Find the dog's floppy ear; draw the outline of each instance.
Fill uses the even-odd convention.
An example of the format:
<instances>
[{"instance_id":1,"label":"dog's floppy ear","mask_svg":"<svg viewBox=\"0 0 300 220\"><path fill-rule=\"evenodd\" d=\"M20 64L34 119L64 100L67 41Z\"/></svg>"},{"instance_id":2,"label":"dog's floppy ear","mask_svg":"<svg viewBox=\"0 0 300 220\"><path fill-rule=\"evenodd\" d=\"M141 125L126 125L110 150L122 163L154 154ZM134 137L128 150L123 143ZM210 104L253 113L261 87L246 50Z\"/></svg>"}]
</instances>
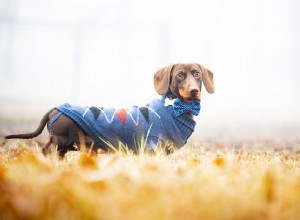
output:
<instances>
[{"instance_id":1,"label":"dog's floppy ear","mask_svg":"<svg viewBox=\"0 0 300 220\"><path fill-rule=\"evenodd\" d=\"M209 70L203 66L199 64L198 64L203 74L203 83L207 92L213 94L215 90L214 85L213 73Z\"/></svg>"},{"instance_id":2,"label":"dog's floppy ear","mask_svg":"<svg viewBox=\"0 0 300 220\"><path fill-rule=\"evenodd\" d=\"M167 66L163 68L162 68L155 73L154 78L154 85L156 92L160 95L166 95L169 89L169 87L171 75L172 70L174 66L174 64L172 64Z\"/></svg>"}]
</instances>

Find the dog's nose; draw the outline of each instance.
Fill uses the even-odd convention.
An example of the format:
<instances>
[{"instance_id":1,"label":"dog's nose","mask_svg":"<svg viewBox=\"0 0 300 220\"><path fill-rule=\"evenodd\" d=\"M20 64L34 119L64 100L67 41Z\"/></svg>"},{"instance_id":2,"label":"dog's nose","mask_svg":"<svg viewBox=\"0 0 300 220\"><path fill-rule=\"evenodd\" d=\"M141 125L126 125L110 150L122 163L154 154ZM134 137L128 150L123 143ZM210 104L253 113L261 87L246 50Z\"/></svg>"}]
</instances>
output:
<instances>
[{"instance_id":1,"label":"dog's nose","mask_svg":"<svg viewBox=\"0 0 300 220\"><path fill-rule=\"evenodd\" d=\"M190 90L190 94L193 95L195 95L199 92L198 89L193 88L193 89Z\"/></svg>"}]
</instances>

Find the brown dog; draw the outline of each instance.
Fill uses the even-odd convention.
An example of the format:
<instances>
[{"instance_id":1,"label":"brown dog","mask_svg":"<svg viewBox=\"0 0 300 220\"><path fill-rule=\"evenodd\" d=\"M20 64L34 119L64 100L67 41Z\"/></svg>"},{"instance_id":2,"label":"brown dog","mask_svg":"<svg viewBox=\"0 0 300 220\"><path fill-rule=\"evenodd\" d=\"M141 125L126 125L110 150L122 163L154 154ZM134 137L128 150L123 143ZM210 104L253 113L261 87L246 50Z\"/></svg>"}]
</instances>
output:
<instances>
[{"instance_id":1,"label":"brown dog","mask_svg":"<svg viewBox=\"0 0 300 220\"><path fill-rule=\"evenodd\" d=\"M82 118L89 116L97 120L102 117L106 119L105 123L112 126L114 130L110 130L109 139L101 134L93 135L94 133L82 128L82 122L73 117L61 112L60 108L54 108L47 112L42 119L36 131L26 134L19 134L6 136L5 139L18 138L24 139L36 137L42 132L47 123L49 131L49 141L43 146L42 151L45 156L49 153L51 145L57 145L57 149L60 157L64 157L65 153L69 150L76 150L74 144L80 147L83 141L86 146L92 146L94 150L100 149L108 150L107 143L118 143L113 140L123 140L120 134L111 136L114 132L116 134L120 131L127 136L132 136L132 133L137 133L138 138L146 134L149 140L146 144L151 149L161 138L163 142L170 141L174 146L179 147L183 146L193 130L194 123L192 119L193 115L189 112L178 116L174 116L172 107L163 107L161 100L152 106L151 103L143 107L133 109L137 114L124 109L118 110L114 110L112 116L102 108L92 107L85 109L85 113L79 116ZM208 93L214 93L214 86L213 73L201 65L193 63L191 64L173 64L163 68L156 72L154 76L154 86L158 94L165 96L171 99L177 99L188 104L201 99L201 88L203 83ZM140 124L149 123L151 120L151 125L147 127L148 131L144 131ZM130 130L131 125L125 124L132 119L135 125L134 130ZM170 123L161 121L175 117L175 122ZM193 125L189 125L183 128L180 127L182 123L187 121ZM164 127L151 128L157 124L165 124ZM172 116L165 116L165 108L170 112ZM169 132L165 137L158 132L163 133L163 129ZM182 133L187 133L185 139L181 141ZM129 144L128 139L124 138L125 145ZM150 129L157 132L154 134L149 132ZM112 122L116 117L118 122ZM156 105L160 105L159 109L156 109ZM90 128L90 124L85 125ZM152 117L150 113L154 113ZM171 138L165 138L171 136Z\"/></svg>"}]
</instances>

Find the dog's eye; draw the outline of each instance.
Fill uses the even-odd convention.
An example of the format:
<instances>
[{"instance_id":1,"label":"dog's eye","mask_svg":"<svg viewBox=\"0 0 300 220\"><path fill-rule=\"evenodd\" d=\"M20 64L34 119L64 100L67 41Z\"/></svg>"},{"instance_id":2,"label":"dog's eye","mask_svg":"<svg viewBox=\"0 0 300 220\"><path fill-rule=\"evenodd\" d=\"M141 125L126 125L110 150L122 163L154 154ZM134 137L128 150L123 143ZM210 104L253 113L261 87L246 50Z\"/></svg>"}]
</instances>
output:
<instances>
[{"instance_id":1,"label":"dog's eye","mask_svg":"<svg viewBox=\"0 0 300 220\"><path fill-rule=\"evenodd\" d=\"M176 78L183 79L184 79L184 75L183 72L179 72L176 76L178 77Z\"/></svg>"},{"instance_id":2,"label":"dog's eye","mask_svg":"<svg viewBox=\"0 0 300 220\"><path fill-rule=\"evenodd\" d=\"M194 75L195 78L200 78L201 76L200 72L196 71L195 71L193 75Z\"/></svg>"}]
</instances>

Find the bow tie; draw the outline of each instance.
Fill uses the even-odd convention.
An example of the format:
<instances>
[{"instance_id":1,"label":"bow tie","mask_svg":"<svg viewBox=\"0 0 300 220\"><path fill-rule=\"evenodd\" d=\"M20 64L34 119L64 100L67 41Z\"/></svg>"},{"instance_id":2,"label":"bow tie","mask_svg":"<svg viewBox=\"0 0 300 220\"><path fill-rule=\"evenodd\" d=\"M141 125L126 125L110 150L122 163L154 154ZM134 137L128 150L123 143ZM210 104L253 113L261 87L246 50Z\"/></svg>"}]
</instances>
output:
<instances>
[{"instance_id":1,"label":"bow tie","mask_svg":"<svg viewBox=\"0 0 300 220\"><path fill-rule=\"evenodd\" d=\"M174 111L174 112L176 116L177 117L182 114L187 113L191 113L196 116L199 114L201 108L199 100L194 100L193 102L189 103L184 102L179 99L176 99L173 105Z\"/></svg>"}]
</instances>

